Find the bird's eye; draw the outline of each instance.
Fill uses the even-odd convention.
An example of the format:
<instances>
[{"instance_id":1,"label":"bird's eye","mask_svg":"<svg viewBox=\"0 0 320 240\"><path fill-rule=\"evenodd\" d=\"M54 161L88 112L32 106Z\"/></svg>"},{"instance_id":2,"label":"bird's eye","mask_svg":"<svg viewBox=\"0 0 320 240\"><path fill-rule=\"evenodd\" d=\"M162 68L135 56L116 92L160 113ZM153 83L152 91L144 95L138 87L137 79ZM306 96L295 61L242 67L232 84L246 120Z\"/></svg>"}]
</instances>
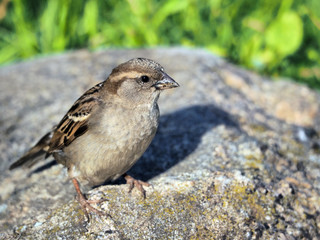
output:
<instances>
[{"instance_id":1,"label":"bird's eye","mask_svg":"<svg viewBox=\"0 0 320 240\"><path fill-rule=\"evenodd\" d=\"M148 76L144 75L141 77L142 82L146 83L150 81L148 80L150 80Z\"/></svg>"}]
</instances>

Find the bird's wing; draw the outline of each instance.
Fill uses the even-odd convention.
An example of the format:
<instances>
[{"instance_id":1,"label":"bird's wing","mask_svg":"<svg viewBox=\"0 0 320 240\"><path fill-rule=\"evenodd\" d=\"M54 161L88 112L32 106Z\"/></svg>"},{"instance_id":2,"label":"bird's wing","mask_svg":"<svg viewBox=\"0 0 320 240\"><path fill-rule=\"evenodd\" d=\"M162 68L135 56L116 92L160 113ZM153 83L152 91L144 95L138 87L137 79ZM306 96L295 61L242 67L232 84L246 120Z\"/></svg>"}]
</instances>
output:
<instances>
[{"instance_id":1,"label":"bird's wing","mask_svg":"<svg viewBox=\"0 0 320 240\"><path fill-rule=\"evenodd\" d=\"M39 140L35 146L34 146L19 159L11 165L9 169L11 170L21 166L27 167L31 167L32 166L40 160L46 154L48 149L49 149L49 145L48 145L52 137L53 133L53 131L51 131L45 135Z\"/></svg>"},{"instance_id":2,"label":"bird's wing","mask_svg":"<svg viewBox=\"0 0 320 240\"><path fill-rule=\"evenodd\" d=\"M58 125L51 131L44 136L26 153L19 159L10 166L10 170L22 166L26 167L30 167L33 165L45 156L49 156L53 151L61 149L70 144L72 141L86 132L88 128L88 120L93 112L97 109L101 101L98 94L104 82L102 82L90 89L81 96L74 104Z\"/></svg>"},{"instance_id":3,"label":"bird's wing","mask_svg":"<svg viewBox=\"0 0 320 240\"><path fill-rule=\"evenodd\" d=\"M84 134L88 129L88 121L93 112L95 112L101 103L101 99L99 97L99 92L103 84L104 83L100 83L95 86L83 94L73 105L57 126L54 131L52 138L49 144L49 148L48 153L50 154L56 150L60 150L69 145L73 141L77 138Z\"/></svg>"}]
</instances>

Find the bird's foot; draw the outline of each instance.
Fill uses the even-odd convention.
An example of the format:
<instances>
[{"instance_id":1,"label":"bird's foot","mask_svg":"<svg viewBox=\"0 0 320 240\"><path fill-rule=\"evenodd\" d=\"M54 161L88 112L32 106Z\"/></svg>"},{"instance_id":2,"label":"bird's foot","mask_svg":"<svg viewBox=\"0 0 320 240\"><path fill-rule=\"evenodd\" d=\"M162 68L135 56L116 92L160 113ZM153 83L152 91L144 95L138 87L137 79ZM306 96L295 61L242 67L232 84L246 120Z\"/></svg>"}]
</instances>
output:
<instances>
[{"instance_id":1,"label":"bird's foot","mask_svg":"<svg viewBox=\"0 0 320 240\"><path fill-rule=\"evenodd\" d=\"M105 199L97 200L87 200L83 194L82 193L77 195L77 199L80 204L81 207L87 219L89 220L89 213L92 212L100 216L107 216L111 217L106 213L101 211L93 207L91 204L97 204L106 201Z\"/></svg>"},{"instance_id":2,"label":"bird's foot","mask_svg":"<svg viewBox=\"0 0 320 240\"><path fill-rule=\"evenodd\" d=\"M80 190L80 187L78 181L74 178L73 177L72 181L74 185L77 192L77 199L80 204L83 211L85 215L89 222L89 212L91 212L95 213L100 216L109 216L110 218L110 215L95 208L90 205L100 203L106 201L106 199L96 200L87 200Z\"/></svg>"},{"instance_id":3,"label":"bird's foot","mask_svg":"<svg viewBox=\"0 0 320 240\"><path fill-rule=\"evenodd\" d=\"M144 181L134 179L134 178L127 174L125 174L124 177L125 179L127 184L129 184L129 192L128 190L129 194L135 186L142 194L145 199L146 197L146 192L144 188L142 187L144 186L148 187L152 185L146 182L142 182Z\"/></svg>"}]
</instances>

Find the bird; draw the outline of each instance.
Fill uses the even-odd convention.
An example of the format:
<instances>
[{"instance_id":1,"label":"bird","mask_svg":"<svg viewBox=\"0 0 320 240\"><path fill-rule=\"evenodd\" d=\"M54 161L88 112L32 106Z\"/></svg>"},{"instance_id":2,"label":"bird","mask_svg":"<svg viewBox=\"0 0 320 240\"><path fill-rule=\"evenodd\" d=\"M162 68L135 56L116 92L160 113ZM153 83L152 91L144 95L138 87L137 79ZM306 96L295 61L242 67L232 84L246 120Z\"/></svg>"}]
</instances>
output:
<instances>
[{"instance_id":1,"label":"bird","mask_svg":"<svg viewBox=\"0 0 320 240\"><path fill-rule=\"evenodd\" d=\"M147 183L133 178L126 173L138 160L146 150L155 136L159 123L159 108L157 102L162 91L168 89L179 87L178 83L166 73L160 64L150 59L142 58L134 58L115 67L105 81L99 83L85 92L71 107L59 123L46 134L28 151L19 159L10 166L10 170L20 167L30 168L39 161L52 155L55 160L67 168L68 175L74 185L77 195L77 199L87 217L90 211L102 215L103 213L92 206L92 202L85 197L81 190L82 186L94 187L123 176L129 185L129 193L135 186L145 196L144 186L151 186Z\"/></svg>"}]
</instances>

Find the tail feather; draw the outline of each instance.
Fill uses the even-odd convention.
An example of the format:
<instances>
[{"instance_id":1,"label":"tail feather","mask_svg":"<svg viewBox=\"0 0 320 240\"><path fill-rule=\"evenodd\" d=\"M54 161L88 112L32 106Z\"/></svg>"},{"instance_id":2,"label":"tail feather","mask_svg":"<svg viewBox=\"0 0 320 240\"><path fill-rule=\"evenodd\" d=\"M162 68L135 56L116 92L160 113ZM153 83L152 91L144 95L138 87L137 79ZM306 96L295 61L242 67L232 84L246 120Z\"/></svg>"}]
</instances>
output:
<instances>
[{"instance_id":1,"label":"tail feather","mask_svg":"<svg viewBox=\"0 0 320 240\"><path fill-rule=\"evenodd\" d=\"M33 147L24 155L19 159L11 165L9 169L11 170L21 166L27 167L29 168L42 159L42 156L47 155L44 157L48 157L50 154L46 153L49 148L49 144L53 135L52 132L49 132L37 142L37 144Z\"/></svg>"}]
</instances>

